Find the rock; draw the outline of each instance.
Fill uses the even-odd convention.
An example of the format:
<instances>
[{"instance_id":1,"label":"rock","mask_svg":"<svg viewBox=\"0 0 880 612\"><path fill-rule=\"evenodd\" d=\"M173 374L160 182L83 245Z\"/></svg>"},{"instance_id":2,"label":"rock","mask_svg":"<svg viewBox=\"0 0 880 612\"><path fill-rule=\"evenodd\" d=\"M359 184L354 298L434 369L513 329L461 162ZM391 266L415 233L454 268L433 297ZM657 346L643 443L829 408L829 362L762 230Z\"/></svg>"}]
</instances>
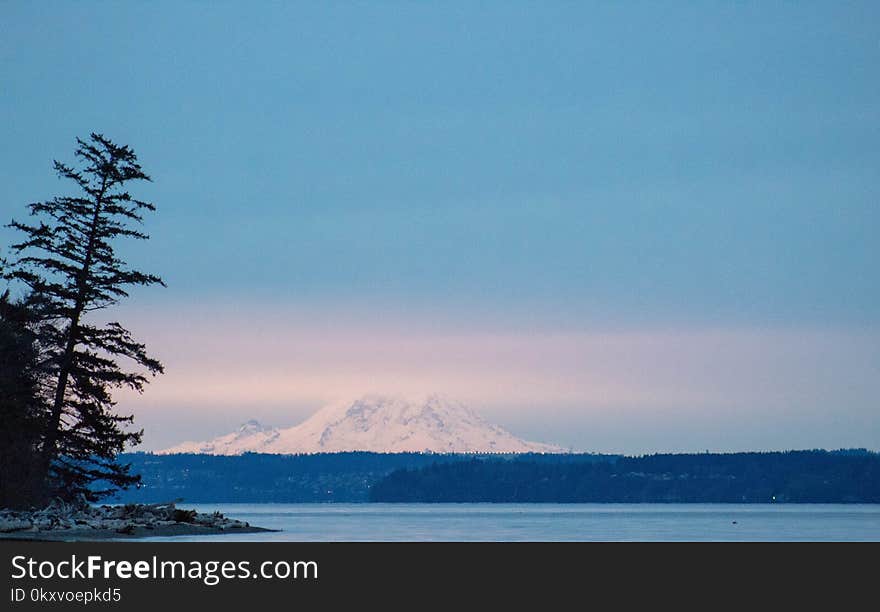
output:
<instances>
[{"instance_id":1,"label":"rock","mask_svg":"<svg viewBox=\"0 0 880 612\"><path fill-rule=\"evenodd\" d=\"M173 513L172 518L175 522L190 523L196 522L196 518L197 514L195 510L185 510L175 509Z\"/></svg>"},{"instance_id":2,"label":"rock","mask_svg":"<svg viewBox=\"0 0 880 612\"><path fill-rule=\"evenodd\" d=\"M8 518L0 517L0 533L6 533L31 528L32 525L31 521L17 518Z\"/></svg>"},{"instance_id":3,"label":"rock","mask_svg":"<svg viewBox=\"0 0 880 612\"><path fill-rule=\"evenodd\" d=\"M156 504L132 504L121 506L93 506L86 503L69 503L56 499L43 509L31 511L20 511L0 510L0 533L27 530L38 532L65 531L75 529L114 531L126 535L133 535L138 528L154 530L161 527L178 526L183 523L196 525L211 529L223 530L249 528L250 524L225 517L220 512L204 513L176 508L175 502Z\"/></svg>"}]
</instances>

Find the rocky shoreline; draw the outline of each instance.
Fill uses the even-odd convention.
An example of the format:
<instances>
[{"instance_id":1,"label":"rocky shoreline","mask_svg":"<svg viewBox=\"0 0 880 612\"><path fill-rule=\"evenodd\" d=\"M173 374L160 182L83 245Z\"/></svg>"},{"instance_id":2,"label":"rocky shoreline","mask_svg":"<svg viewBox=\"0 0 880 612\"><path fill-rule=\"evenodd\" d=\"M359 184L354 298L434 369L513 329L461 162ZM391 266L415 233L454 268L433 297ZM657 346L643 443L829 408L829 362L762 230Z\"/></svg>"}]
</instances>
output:
<instances>
[{"instance_id":1,"label":"rocky shoreline","mask_svg":"<svg viewBox=\"0 0 880 612\"><path fill-rule=\"evenodd\" d=\"M248 523L227 517L218 512L206 513L177 508L178 501L156 504L138 504L93 506L88 504L70 504L57 500L42 510L0 510L0 539L53 540L72 540L123 539L191 535L205 535L264 532L272 530L252 526Z\"/></svg>"}]
</instances>

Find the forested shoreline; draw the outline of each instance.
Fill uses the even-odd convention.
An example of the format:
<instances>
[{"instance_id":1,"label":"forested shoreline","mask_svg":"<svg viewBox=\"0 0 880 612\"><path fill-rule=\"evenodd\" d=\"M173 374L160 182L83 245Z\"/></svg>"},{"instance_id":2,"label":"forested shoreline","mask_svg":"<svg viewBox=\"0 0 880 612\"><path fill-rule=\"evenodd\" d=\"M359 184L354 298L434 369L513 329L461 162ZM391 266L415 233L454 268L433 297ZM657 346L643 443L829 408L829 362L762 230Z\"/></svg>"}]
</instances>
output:
<instances>
[{"instance_id":1,"label":"forested shoreline","mask_svg":"<svg viewBox=\"0 0 880 612\"><path fill-rule=\"evenodd\" d=\"M238 502L249 503L368 502L371 487L395 470L417 468L449 462L468 461L475 457L502 457L498 455L345 452L320 454L286 455L250 453L233 456L195 454L158 455L147 453L129 453L118 456L120 461L131 465L131 470L142 475L141 486L116 493L111 501L130 503L153 503L181 498L190 503ZM617 456L586 454L558 455L536 455L505 455L509 461L517 457L531 457L533 461L613 461Z\"/></svg>"},{"instance_id":2,"label":"forested shoreline","mask_svg":"<svg viewBox=\"0 0 880 612\"><path fill-rule=\"evenodd\" d=\"M406 453L389 454L361 452L302 455L245 454L241 456L125 454L119 457L142 476L142 486L118 493L113 501L151 503L181 498L190 503L430 502L488 502L511 503L542 502L575 503L579 502L782 503L880 503L880 455L862 449L719 454L665 454L636 457L589 454L457 455Z\"/></svg>"},{"instance_id":3,"label":"forested shoreline","mask_svg":"<svg viewBox=\"0 0 880 612\"><path fill-rule=\"evenodd\" d=\"M512 503L546 502L561 503L880 503L880 455L861 450L837 451L830 452L817 450L761 453L703 454L662 454L639 457L621 457L611 462L540 463L526 459L514 461L479 459L443 465L437 464L416 469L395 471L371 488L370 500L377 502L479 502Z\"/></svg>"}]
</instances>

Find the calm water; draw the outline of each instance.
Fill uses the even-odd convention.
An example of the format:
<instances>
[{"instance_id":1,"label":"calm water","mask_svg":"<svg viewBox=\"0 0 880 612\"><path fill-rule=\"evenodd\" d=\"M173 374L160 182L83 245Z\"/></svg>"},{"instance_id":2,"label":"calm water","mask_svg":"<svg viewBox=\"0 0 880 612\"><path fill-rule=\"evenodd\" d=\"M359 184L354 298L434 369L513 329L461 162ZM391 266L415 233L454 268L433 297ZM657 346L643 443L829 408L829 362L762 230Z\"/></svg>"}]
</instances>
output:
<instances>
[{"instance_id":1,"label":"calm water","mask_svg":"<svg viewBox=\"0 0 880 612\"><path fill-rule=\"evenodd\" d=\"M861 540L880 541L880 505L738 505L684 504L304 504L207 504L194 506L201 511L220 511L229 516L263 527L283 530L277 533L167 538L154 538L160 540L317 541L751 541L844 541Z\"/></svg>"}]
</instances>

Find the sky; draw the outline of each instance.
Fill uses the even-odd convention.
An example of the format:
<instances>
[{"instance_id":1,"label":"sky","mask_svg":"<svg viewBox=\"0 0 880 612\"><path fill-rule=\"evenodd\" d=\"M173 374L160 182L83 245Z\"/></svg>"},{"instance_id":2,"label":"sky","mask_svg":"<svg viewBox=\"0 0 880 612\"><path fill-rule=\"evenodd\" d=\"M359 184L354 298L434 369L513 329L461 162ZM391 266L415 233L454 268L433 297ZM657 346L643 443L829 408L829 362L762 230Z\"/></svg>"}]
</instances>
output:
<instances>
[{"instance_id":1,"label":"sky","mask_svg":"<svg viewBox=\"0 0 880 612\"><path fill-rule=\"evenodd\" d=\"M251 417L279 427L294 425L325 404L369 393L443 393L457 398L518 435L579 450L614 452L880 447L880 204L880 6L873 2L623 3L230 3L4 3L0 26L0 212L4 222L25 217L25 204L70 191L51 171L52 159L71 161L76 139L94 131L133 147L153 182L132 189L158 207L146 224L150 242L118 245L128 262L164 278L168 287L140 290L108 316L124 322L167 366L143 395L120 394L118 407L145 429L144 450L225 433ZM3 228L0 249L15 238Z\"/></svg>"}]
</instances>

